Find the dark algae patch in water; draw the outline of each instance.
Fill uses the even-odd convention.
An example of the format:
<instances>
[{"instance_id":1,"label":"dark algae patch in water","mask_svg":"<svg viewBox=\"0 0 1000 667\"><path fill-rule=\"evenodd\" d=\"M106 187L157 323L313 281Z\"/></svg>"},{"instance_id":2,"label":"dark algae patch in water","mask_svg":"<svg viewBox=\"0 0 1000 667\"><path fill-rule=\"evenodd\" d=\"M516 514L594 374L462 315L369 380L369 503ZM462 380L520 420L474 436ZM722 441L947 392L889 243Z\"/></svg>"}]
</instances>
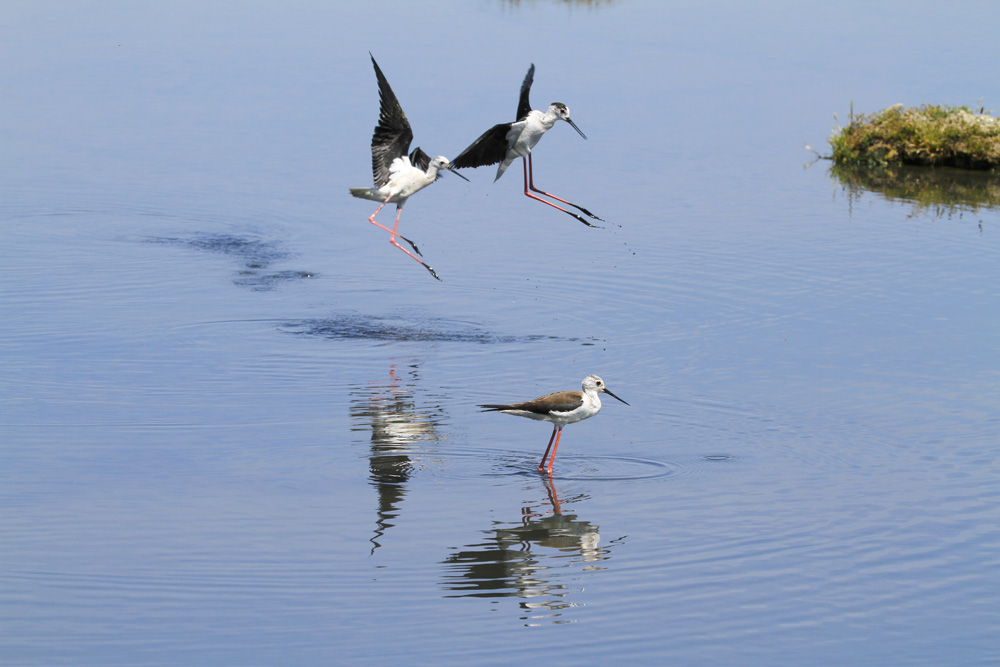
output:
<instances>
[{"instance_id":1,"label":"dark algae patch in water","mask_svg":"<svg viewBox=\"0 0 1000 667\"><path fill-rule=\"evenodd\" d=\"M1000 166L1000 119L986 113L975 113L965 106L955 107L932 105L905 108L900 103L873 114L851 115L847 127L837 127L830 141L833 151L832 159L839 165L874 166L909 165L944 166L968 169L997 171Z\"/></svg>"}]
</instances>

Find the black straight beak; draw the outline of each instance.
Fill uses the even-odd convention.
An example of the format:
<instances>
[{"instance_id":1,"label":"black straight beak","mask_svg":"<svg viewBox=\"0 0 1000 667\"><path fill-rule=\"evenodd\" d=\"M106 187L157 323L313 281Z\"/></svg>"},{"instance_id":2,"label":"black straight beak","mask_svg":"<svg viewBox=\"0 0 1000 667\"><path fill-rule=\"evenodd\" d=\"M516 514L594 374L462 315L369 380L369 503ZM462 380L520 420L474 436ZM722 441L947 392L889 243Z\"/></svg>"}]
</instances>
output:
<instances>
[{"instance_id":1,"label":"black straight beak","mask_svg":"<svg viewBox=\"0 0 1000 667\"><path fill-rule=\"evenodd\" d=\"M610 391L605 388L604 392L621 402L627 405L631 405Z\"/></svg>"},{"instance_id":2,"label":"black straight beak","mask_svg":"<svg viewBox=\"0 0 1000 667\"><path fill-rule=\"evenodd\" d=\"M570 118L565 118L566 122L570 124L580 135L582 137L586 140L587 138L585 134L580 129Z\"/></svg>"},{"instance_id":3,"label":"black straight beak","mask_svg":"<svg viewBox=\"0 0 1000 667\"><path fill-rule=\"evenodd\" d=\"M466 181L469 182L469 179L468 179L463 175L452 167L448 167L448 170L452 173Z\"/></svg>"}]
</instances>

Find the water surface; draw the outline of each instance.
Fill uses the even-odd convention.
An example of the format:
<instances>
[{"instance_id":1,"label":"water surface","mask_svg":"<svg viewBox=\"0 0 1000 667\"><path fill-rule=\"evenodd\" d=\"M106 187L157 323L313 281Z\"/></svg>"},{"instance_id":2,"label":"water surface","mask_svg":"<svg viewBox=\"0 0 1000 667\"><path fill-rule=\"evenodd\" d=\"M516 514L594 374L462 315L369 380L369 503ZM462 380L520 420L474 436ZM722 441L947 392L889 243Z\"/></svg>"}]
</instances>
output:
<instances>
[{"instance_id":1,"label":"water surface","mask_svg":"<svg viewBox=\"0 0 1000 667\"><path fill-rule=\"evenodd\" d=\"M993 107L996 10L990 3L853 5L489 1L477 3L381 3L377 22L367 6L195 3L110 8L88 3L14 3L1 27L4 137L0 174L0 662L11 664L508 664L516 661L711 664L989 664L1000 660L1000 444L1000 309L995 289L1000 261L995 177L950 173L844 175L810 153L849 112L928 102ZM491 124L511 119L526 67L536 64L532 105L566 102L588 141L560 124L535 149L535 184L587 207L608 221L595 230L522 196L519 164L495 184L493 169L466 170L471 184L447 175L407 203L400 225L442 277L438 283L365 220L375 207L346 193L371 181L369 145L379 102L368 51L377 58L415 130L414 146L453 157ZM632 406L609 401L599 417L565 429L552 480L534 472L551 428L475 407L575 387L592 372Z\"/></svg>"}]
</instances>

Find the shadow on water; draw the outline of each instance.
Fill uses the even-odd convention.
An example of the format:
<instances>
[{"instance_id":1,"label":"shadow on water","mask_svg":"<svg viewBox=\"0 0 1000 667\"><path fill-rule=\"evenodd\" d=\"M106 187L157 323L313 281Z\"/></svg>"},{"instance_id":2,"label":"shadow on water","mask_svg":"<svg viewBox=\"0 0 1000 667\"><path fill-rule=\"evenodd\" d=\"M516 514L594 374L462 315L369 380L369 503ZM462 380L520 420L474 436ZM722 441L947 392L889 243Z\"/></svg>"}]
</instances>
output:
<instances>
[{"instance_id":1,"label":"shadow on water","mask_svg":"<svg viewBox=\"0 0 1000 667\"><path fill-rule=\"evenodd\" d=\"M399 374L394 364L390 369L389 377L352 388L350 410L353 432L366 432L370 430L369 479L377 493L377 508L370 555L381 546L380 541L388 529L394 526L403 500L406 494L406 485L416 467L412 457L419 451L426 451L426 443L438 443L441 438L437 431L445 416L440 405L418 404L414 396L419 379L418 365L412 364Z\"/></svg>"},{"instance_id":2,"label":"shadow on water","mask_svg":"<svg viewBox=\"0 0 1000 667\"><path fill-rule=\"evenodd\" d=\"M864 192L872 192L891 202L898 202L913 206L909 217L924 216L938 218L962 217L966 213L976 213L1000 208L1000 175L986 172L952 168L933 168L903 165L898 167L866 168L833 165L829 170L830 175L840 183L851 206L860 200Z\"/></svg>"},{"instance_id":3,"label":"shadow on water","mask_svg":"<svg viewBox=\"0 0 1000 667\"><path fill-rule=\"evenodd\" d=\"M358 314L346 314L327 318L310 319L286 322L277 328L287 333L333 339L362 339L401 342L449 342L490 344L531 342L545 340L559 340L565 342L577 342L583 345L593 345L597 343L596 339L582 338L563 338L546 335L528 335L520 336L498 335L471 323L439 318L427 318L416 320L402 315L388 316L377 316Z\"/></svg>"},{"instance_id":4,"label":"shadow on water","mask_svg":"<svg viewBox=\"0 0 1000 667\"><path fill-rule=\"evenodd\" d=\"M546 493L544 499L527 501L521 509L519 520L508 525L483 531L488 536L486 540L457 549L442 562L445 568L443 587L450 592L446 598L520 598L519 607L525 614L520 618L528 625L537 625L543 617L554 623L573 622L563 617L566 610L581 605L570 597L580 589L571 588L558 580L565 576L566 567L575 569L581 562L583 571L598 571L607 569L601 564L610 558L610 549L599 546L601 536L599 527L572 514L563 513L562 504L571 504L589 498L584 493L561 502L552 478L539 476ZM611 541L615 545L625 540L624 536Z\"/></svg>"},{"instance_id":5,"label":"shadow on water","mask_svg":"<svg viewBox=\"0 0 1000 667\"><path fill-rule=\"evenodd\" d=\"M231 256L238 260L241 266L233 279L234 284L256 291L270 291L287 282L315 277L313 272L294 270L266 271L273 263L290 258L292 254L282 249L280 242L246 237L229 234L212 234L204 233L185 238L177 237L154 237L146 242L174 245L191 248L201 251Z\"/></svg>"},{"instance_id":6,"label":"shadow on water","mask_svg":"<svg viewBox=\"0 0 1000 667\"><path fill-rule=\"evenodd\" d=\"M277 327L287 333L339 340L377 340L397 342L448 342L489 344L522 343L546 340L576 343L586 346L597 345L600 341L594 338L571 337L567 338L548 335L498 335L472 323L438 318L413 318L402 315L375 316L351 313L325 318L316 318L285 322ZM185 237L149 237L146 242L172 245L235 257L242 265L233 278L234 284L256 291L270 291L287 282L308 279L317 276L312 272L296 270L267 271L272 264L292 257L292 253L283 249L280 242L230 234L213 234L203 233Z\"/></svg>"}]
</instances>

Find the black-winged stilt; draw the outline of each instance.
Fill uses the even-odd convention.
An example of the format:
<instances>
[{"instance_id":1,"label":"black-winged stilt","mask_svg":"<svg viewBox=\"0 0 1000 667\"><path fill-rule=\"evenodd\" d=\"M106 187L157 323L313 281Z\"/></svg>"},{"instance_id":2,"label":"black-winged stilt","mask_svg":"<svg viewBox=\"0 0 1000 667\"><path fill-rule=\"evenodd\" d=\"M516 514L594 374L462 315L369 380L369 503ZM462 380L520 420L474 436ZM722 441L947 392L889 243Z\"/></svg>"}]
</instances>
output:
<instances>
[{"instance_id":1,"label":"black-winged stilt","mask_svg":"<svg viewBox=\"0 0 1000 667\"><path fill-rule=\"evenodd\" d=\"M563 103L552 103L546 112L530 109L529 96L535 67L532 63L522 84L517 112L517 118L515 122L497 124L485 132L451 162L455 168L472 168L500 163L495 180L499 179L511 163L518 157L522 158L524 169L524 195L547 204L572 216L588 226L594 226L579 215L530 193L535 192L573 207L595 220L603 220L586 209L566 200L535 188L533 181L533 172L531 151L545 133L559 120L567 121L584 139L588 138L571 119L569 108Z\"/></svg>"},{"instance_id":2,"label":"black-winged stilt","mask_svg":"<svg viewBox=\"0 0 1000 667\"><path fill-rule=\"evenodd\" d=\"M551 457L548 461L547 472L551 474L555 457L563 427L586 419L598 414L602 406L598 393L605 393L629 406L628 403L607 389L602 379L595 375L589 375L582 381L582 391L563 391L548 394L530 401L508 404L490 404L478 405L485 411L497 411L521 417L553 423L554 427L548 446L538 467L539 472L546 470L546 460L551 449Z\"/></svg>"},{"instance_id":3,"label":"black-winged stilt","mask_svg":"<svg viewBox=\"0 0 1000 667\"><path fill-rule=\"evenodd\" d=\"M391 243L425 267L436 279L441 280L430 266L396 242L397 235L407 242L417 254L422 255L416 245L397 231L403 205L409 197L437 180L440 170L449 170L465 180L469 180L454 170L454 165L446 158L442 156L431 158L418 147L406 156L413 137L412 129L397 99L377 63L370 54L378 81L380 96L380 109L379 124L375 127L371 145L374 186L369 188L350 188L350 194L355 197L382 202L368 219L373 224L389 232ZM376 221L375 217L386 204L392 202L398 206L394 227L390 229Z\"/></svg>"}]
</instances>

